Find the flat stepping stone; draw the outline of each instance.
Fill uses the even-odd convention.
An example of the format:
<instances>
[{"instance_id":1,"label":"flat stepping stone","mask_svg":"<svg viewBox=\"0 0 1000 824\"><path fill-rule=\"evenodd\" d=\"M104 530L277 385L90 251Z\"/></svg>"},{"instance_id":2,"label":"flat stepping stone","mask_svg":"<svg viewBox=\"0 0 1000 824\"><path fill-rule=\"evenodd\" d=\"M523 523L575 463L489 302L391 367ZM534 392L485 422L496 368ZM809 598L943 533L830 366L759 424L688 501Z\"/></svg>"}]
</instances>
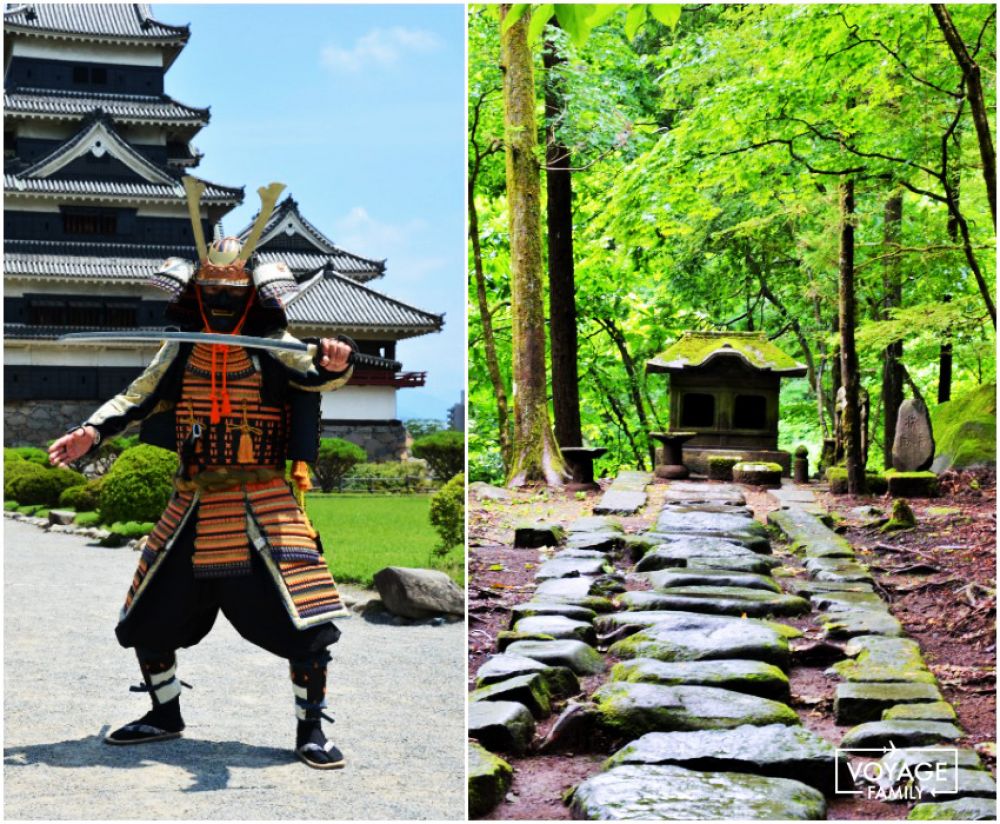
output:
<instances>
[{"instance_id":1,"label":"flat stepping stone","mask_svg":"<svg viewBox=\"0 0 1000 824\"><path fill-rule=\"evenodd\" d=\"M555 553L550 560L563 559L563 558L572 559L605 559L606 555L603 551L576 547L570 545L565 548Z\"/></svg>"},{"instance_id":2,"label":"flat stepping stone","mask_svg":"<svg viewBox=\"0 0 1000 824\"><path fill-rule=\"evenodd\" d=\"M768 538L744 533L731 532L727 533L688 533L666 532L655 528L643 534L642 536L659 544L668 544L696 538L722 540L740 545L760 555L769 556L772 552Z\"/></svg>"},{"instance_id":3,"label":"flat stepping stone","mask_svg":"<svg viewBox=\"0 0 1000 824\"><path fill-rule=\"evenodd\" d=\"M688 661L722 659L742 659L759 660L774 664L784 669L789 664L789 650L787 640L771 629L737 620L722 625L692 629L674 629L662 623L655 624L614 644L608 652L621 659L650 658L667 661Z\"/></svg>"},{"instance_id":4,"label":"flat stepping stone","mask_svg":"<svg viewBox=\"0 0 1000 824\"><path fill-rule=\"evenodd\" d=\"M893 745L897 747L924 746L954 741L961 737L963 732L953 723L929 721L876 721L862 724L852 728L844 735L840 747L845 748L866 748L881 747Z\"/></svg>"},{"instance_id":5,"label":"flat stepping stone","mask_svg":"<svg viewBox=\"0 0 1000 824\"><path fill-rule=\"evenodd\" d=\"M641 491L653 481L653 473L647 472L628 470L620 472L613 481L611 489L619 489L637 491Z\"/></svg>"},{"instance_id":6,"label":"flat stepping stone","mask_svg":"<svg viewBox=\"0 0 1000 824\"><path fill-rule=\"evenodd\" d=\"M828 593L832 594L841 593L875 593L871 582L821 581L810 579L794 578L796 579L787 579L784 583L787 590L804 597L810 597L817 594Z\"/></svg>"},{"instance_id":7,"label":"flat stepping stone","mask_svg":"<svg viewBox=\"0 0 1000 824\"><path fill-rule=\"evenodd\" d=\"M865 722L880 720L884 711L898 704L929 702L939 702L943 700L939 690L933 685L924 683L876 682L865 683L842 683L837 686L834 701L834 712L837 723L841 725L853 725Z\"/></svg>"},{"instance_id":8,"label":"flat stepping stone","mask_svg":"<svg viewBox=\"0 0 1000 824\"><path fill-rule=\"evenodd\" d=\"M868 568L859 563L847 559L825 558L810 558L805 561L806 570L813 578L819 581L846 582L862 582L871 583L873 579Z\"/></svg>"},{"instance_id":9,"label":"flat stepping stone","mask_svg":"<svg viewBox=\"0 0 1000 824\"><path fill-rule=\"evenodd\" d=\"M544 562L535 572L535 580L542 580L596 576L601 575L606 561L602 558L571 558L561 557Z\"/></svg>"},{"instance_id":10,"label":"flat stepping stone","mask_svg":"<svg viewBox=\"0 0 1000 824\"><path fill-rule=\"evenodd\" d=\"M490 751L499 752L523 753L527 750L535 731L535 721L531 713L524 705L514 702L488 701L475 701L468 704L468 735Z\"/></svg>"},{"instance_id":11,"label":"flat stepping stone","mask_svg":"<svg viewBox=\"0 0 1000 824\"><path fill-rule=\"evenodd\" d=\"M609 682L600 687L592 696L600 726L610 733L626 738L634 738L649 732L689 731L694 730L729 729L745 724L762 726L769 724L799 725L800 721L795 711L782 702L719 688L696 686L668 686L647 683Z\"/></svg>"},{"instance_id":12,"label":"flat stepping stone","mask_svg":"<svg viewBox=\"0 0 1000 824\"><path fill-rule=\"evenodd\" d=\"M579 518L569 523L567 527L567 531L572 538L572 533L603 533L610 532L622 534L624 531L620 523L616 520L605 517L588 516Z\"/></svg>"},{"instance_id":13,"label":"flat stepping stone","mask_svg":"<svg viewBox=\"0 0 1000 824\"><path fill-rule=\"evenodd\" d=\"M997 801L980 798L969 797L934 803L919 803L913 807L906 820L938 820L945 821L968 820L978 820L995 821L997 817Z\"/></svg>"},{"instance_id":14,"label":"flat stepping stone","mask_svg":"<svg viewBox=\"0 0 1000 824\"><path fill-rule=\"evenodd\" d=\"M907 769L912 772L916 768L922 765L934 765L941 764L946 766L976 769L982 769L981 757L974 750L966 748L934 748L908 747L906 748L891 749L879 761L890 774L899 775L903 769Z\"/></svg>"},{"instance_id":15,"label":"flat stepping stone","mask_svg":"<svg viewBox=\"0 0 1000 824\"><path fill-rule=\"evenodd\" d=\"M924 703L899 704L884 710L882 714L882 720L933 720L957 722L957 715L951 704L943 700Z\"/></svg>"},{"instance_id":16,"label":"flat stepping stone","mask_svg":"<svg viewBox=\"0 0 1000 824\"><path fill-rule=\"evenodd\" d=\"M800 510L775 510L768 514L768 523L778 527L791 543L791 551L804 553L808 557L823 558L853 558L855 554L852 546L846 539L829 529L816 515Z\"/></svg>"},{"instance_id":17,"label":"flat stepping stone","mask_svg":"<svg viewBox=\"0 0 1000 824\"><path fill-rule=\"evenodd\" d=\"M915 772L915 783L917 792L921 800L944 800L962 796L996 799L997 789L995 781L986 770L962 768L949 768L938 771L919 770Z\"/></svg>"},{"instance_id":18,"label":"flat stepping stone","mask_svg":"<svg viewBox=\"0 0 1000 824\"><path fill-rule=\"evenodd\" d=\"M699 513L718 514L742 518L749 523L753 517L753 512L749 507L720 504L716 502L683 502L679 503L667 503L660 511L680 515L691 513Z\"/></svg>"},{"instance_id":19,"label":"flat stepping stone","mask_svg":"<svg viewBox=\"0 0 1000 824\"><path fill-rule=\"evenodd\" d=\"M750 571L766 574L771 568L780 565L780 560L756 553L742 545L721 539L704 538L702 539L683 539L657 544L652 550L645 553L635 567L635 571L642 572L675 567L688 567L708 564L712 562L721 563L731 560L740 560L740 565L733 565L733 569L744 570L748 567L754 567Z\"/></svg>"},{"instance_id":20,"label":"flat stepping stone","mask_svg":"<svg viewBox=\"0 0 1000 824\"><path fill-rule=\"evenodd\" d=\"M670 764L701 771L730 771L775 777L792 778L807 784L826 794L834 794L836 773L840 773L840 785L851 786L846 756L838 757L835 747L813 732L798 726L773 724L764 726L742 725L733 729L686 732L648 733L620 749L607 762L608 768L629 764Z\"/></svg>"},{"instance_id":21,"label":"flat stepping stone","mask_svg":"<svg viewBox=\"0 0 1000 824\"><path fill-rule=\"evenodd\" d=\"M557 546L565 540L565 531L561 525L553 523L522 523L515 525L514 548L538 548L548 546Z\"/></svg>"},{"instance_id":22,"label":"flat stepping stone","mask_svg":"<svg viewBox=\"0 0 1000 824\"><path fill-rule=\"evenodd\" d=\"M592 593L601 588L596 579L587 577L564 579L552 579L542 582L537 588L533 597L536 601L574 604L599 612L610 611L613 607L609 599Z\"/></svg>"},{"instance_id":23,"label":"flat stepping stone","mask_svg":"<svg viewBox=\"0 0 1000 824\"><path fill-rule=\"evenodd\" d=\"M511 626L522 618L540 615L561 615L574 620L592 622L597 614L594 610L573 604L532 601L515 605L512 609Z\"/></svg>"},{"instance_id":24,"label":"flat stepping stone","mask_svg":"<svg viewBox=\"0 0 1000 824\"><path fill-rule=\"evenodd\" d=\"M781 588L771 577L759 574L726 570L706 569L669 568L643 574L655 590L661 590L679 586L702 585L743 587L777 593L781 593Z\"/></svg>"},{"instance_id":25,"label":"flat stepping stone","mask_svg":"<svg viewBox=\"0 0 1000 824\"><path fill-rule=\"evenodd\" d=\"M468 803L470 816L476 818L487 814L503 801L512 782L513 771L510 765L475 742L469 742L467 747L468 759Z\"/></svg>"},{"instance_id":26,"label":"flat stepping stone","mask_svg":"<svg viewBox=\"0 0 1000 824\"><path fill-rule=\"evenodd\" d=\"M660 627L677 630L707 630L728 626L742 627L746 626L761 627L786 639L798 638L803 635L802 631L786 624L765 619L713 615L686 611L651 610L647 611L625 611L600 615L594 621L594 625L599 635L604 636L614 633L620 634L640 631L652 627Z\"/></svg>"},{"instance_id":27,"label":"flat stepping stone","mask_svg":"<svg viewBox=\"0 0 1000 824\"><path fill-rule=\"evenodd\" d=\"M871 609L884 608L884 603L875 592L838 592L815 593L809 596L809 601L816 610L825 610L829 612L843 612L852 611L858 608Z\"/></svg>"},{"instance_id":28,"label":"flat stepping stone","mask_svg":"<svg viewBox=\"0 0 1000 824\"><path fill-rule=\"evenodd\" d=\"M664 497L664 501L683 503L695 503L706 502L721 503L738 506L746 505L745 495L741 489L732 485L710 484L695 482L675 482L668 483Z\"/></svg>"},{"instance_id":29,"label":"flat stepping stone","mask_svg":"<svg viewBox=\"0 0 1000 824\"><path fill-rule=\"evenodd\" d=\"M809 602L797 596L782 594L741 587L713 586L696 586L675 587L653 591L633 591L621 596L619 600L628 610L679 610L724 615L761 617L767 615L799 615L810 611Z\"/></svg>"},{"instance_id":30,"label":"flat stepping stone","mask_svg":"<svg viewBox=\"0 0 1000 824\"><path fill-rule=\"evenodd\" d=\"M868 635L854 637L846 644L845 651L850 658L832 665L828 671L848 681L904 681L934 683L934 678L925 665L918 643L910 639Z\"/></svg>"},{"instance_id":31,"label":"flat stepping stone","mask_svg":"<svg viewBox=\"0 0 1000 824\"><path fill-rule=\"evenodd\" d=\"M730 533L768 538L766 527L752 519L745 511L727 512L725 507L715 507L718 511L700 511L693 505L665 505L658 516L654 531L673 534L708 535L725 536Z\"/></svg>"},{"instance_id":32,"label":"flat stepping stone","mask_svg":"<svg viewBox=\"0 0 1000 824\"><path fill-rule=\"evenodd\" d=\"M517 632L547 635L554 639L568 639L582 641L592 645L596 640L596 633L591 623L575 620L564 616L550 615L548 616L533 616L520 619L512 628Z\"/></svg>"},{"instance_id":33,"label":"flat stepping stone","mask_svg":"<svg viewBox=\"0 0 1000 824\"><path fill-rule=\"evenodd\" d=\"M591 777L576 787L569 801L573 818L589 820L659 820L672 821L694 819L717 820L816 820L826 818L826 805L823 794L799 781L727 772L702 772L671 765L622 765Z\"/></svg>"},{"instance_id":34,"label":"flat stepping stone","mask_svg":"<svg viewBox=\"0 0 1000 824\"><path fill-rule=\"evenodd\" d=\"M603 494L601 499L594 507L593 512L600 515L606 514L629 515L633 514L643 507L648 499L646 493L641 491L630 491L611 488Z\"/></svg>"},{"instance_id":35,"label":"flat stepping stone","mask_svg":"<svg viewBox=\"0 0 1000 824\"><path fill-rule=\"evenodd\" d=\"M551 712L550 696L546 682L539 673L529 673L505 679L472 691L468 699L473 702L489 701L508 702L515 702L526 707L535 718L542 718Z\"/></svg>"},{"instance_id":36,"label":"flat stepping stone","mask_svg":"<svg viewBox=\"0 0 1000 824\"><path fill-rule=\"evenodd\" d=\"M531 658L505 653L493 656L481 665L477 673L476 687L483 687L516 676L528 674L538 674L545 680L550 694L556 696L565 696L574 695L580 691L579 681L574 673L566 667L548 665Z\"/></svg>"},{"instance_id":37,"label":"flat stepping stone","mask_svg":"<svg viewBox=\"0 0 1000 824\"><path fill-rule=\"evenodd\" d=\"M605 553L616 551L624 545L624 537L621 533L615 532L598 533L594 532L581 532L579 533L570 533L566 545L574 548L595 550Z\"/></svg>"},{"instance_id":38,"label":"flat stepping stone","mask_svg":"<svg viewBox=\"0 0 1000 824\"><path fill-rule=\"evenodd\" d=\"M822 626L826 637L833 639L847 639L861 635L878 635L896 637L904 635L902 624L883 607L882 609L856 609L851 611L820 614L817 619Z\"/></svg>"},{"instance_id":39,"label":"flat stepping stone","mask_svg":"<svg viewBox=\"0 0 1000 824\"><path fill-rule=\"evenodd\" d=\"M554 641L521 641L513 643L508 649L508 653L535 659L549 665L567 667L578 675L596 674L604 670L604 659L593 647L580 641L568 640L556 640Z\"/></svg>"},{"instance_id":40,"label":"flat stepping stone","mask_svg":"<svg viewBox=\"0 0 1000 824\"><path fill-rule=\"evenodd\" d=\"M789 696L789 679L777 666L758 661L743 660L683 661L669 662L652 659L633 659L616 664L612 669L609 680L637 683L652 683L670 686L682 685L715 687L777 700L787 700Z\"/></svg>"}]
</instances>

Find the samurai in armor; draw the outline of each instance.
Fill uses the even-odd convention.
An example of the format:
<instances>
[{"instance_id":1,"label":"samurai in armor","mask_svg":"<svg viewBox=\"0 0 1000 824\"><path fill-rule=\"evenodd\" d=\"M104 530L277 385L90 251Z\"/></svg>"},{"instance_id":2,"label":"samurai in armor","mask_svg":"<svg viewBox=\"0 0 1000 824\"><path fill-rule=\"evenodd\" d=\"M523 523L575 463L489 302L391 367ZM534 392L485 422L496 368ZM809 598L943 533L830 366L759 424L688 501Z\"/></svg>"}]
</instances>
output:
<instances>
[{"instance_id":1,"label":"samurai in armor","mask_svg":"<svg viewBox=\"0 0 1000 824\"><path fill-rule=\"evenodd\" d=\"M286 460L293 461L293 476L301 488L308 487L308 463L316 459L320 393L344 386L351 376L349 340L323 339L312 353L168 341L134 383L50 447L51 460L61 466L76 460L139 420L141 440L178 451L180 466L170 502L144 547L115 632L122 647L134 648L153 709L111 733L105 741L116 746L179 738L184 728L180 707L181 683L176 670L176 650L198 644L210 630L220 610L245 639L289 662L297 722L296 755L317 770L343 767L344 757L323 733L328 650L341 634L330 618L347 615L325 562L320 541L286 479ZM166 317L183 330L247 335L292 341L281 299L297 286L283 262L247 266L283 185L260 188L262 207L245 242L230 236L206 246L200 218L201 182L184 178L200 263L169 259L155 274L152 282L172 294Z\"/></svg>"}]
</instances>

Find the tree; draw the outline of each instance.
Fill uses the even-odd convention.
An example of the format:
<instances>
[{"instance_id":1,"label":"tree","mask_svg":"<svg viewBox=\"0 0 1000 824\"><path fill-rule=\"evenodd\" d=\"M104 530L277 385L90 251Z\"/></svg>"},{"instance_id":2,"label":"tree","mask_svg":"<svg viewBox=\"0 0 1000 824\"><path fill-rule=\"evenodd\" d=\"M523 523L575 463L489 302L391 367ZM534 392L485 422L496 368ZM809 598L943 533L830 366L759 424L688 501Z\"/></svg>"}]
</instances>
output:
<instances>
[{"instance_id":1,"label":"tree","mask_svg":"<svg viewBox=\"0 0 1000 824\"><path fill-rule=\"evenodd\" d=\"M415 456L426 461L435 478L442 481L446 480L463 471L465 447L464 437L461 432L446 430L425 436L413 443L412 449Z\"/></svg>"},{"instance_id":2,"label":"tree","mask_svg":"<svg viewBox=\"0 0 1000 824\"><path fill-rule=\"evenodd\" d=\"M367 456L363 448L353 443L339 438L321 438L317 458L312 467L317 480L323 492L332 492L342 478L357 464L365 461Z\"/></svg>"}]
</instances>

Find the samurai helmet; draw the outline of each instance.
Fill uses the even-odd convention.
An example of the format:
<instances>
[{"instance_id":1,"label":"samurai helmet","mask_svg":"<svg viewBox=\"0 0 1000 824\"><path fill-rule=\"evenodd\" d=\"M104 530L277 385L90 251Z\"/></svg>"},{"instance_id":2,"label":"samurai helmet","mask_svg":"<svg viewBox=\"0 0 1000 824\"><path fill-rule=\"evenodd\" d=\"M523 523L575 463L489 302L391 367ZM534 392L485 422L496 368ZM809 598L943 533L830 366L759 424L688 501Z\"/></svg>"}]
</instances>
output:
<instances>
[{"instance_id":1,"label":"samurai helmet","mask_svg":"<svg viewBox=\"0 0 1000 824\"><path fill-rule=\"evenodd\" d=\"M188 209L199 260L197 268L189 262L174 258L168 259L154 275L153 284L171 293L176 301L191 282L205 286L245 287L253 284L263 305L281 308L280 296L297 288L297 284L291 272L284 263L279 262L255 266L251 273L246 272L246 265L254 251L273 212L278 198L285 187L282 183L274 182L258 189L261 207L245 239L229 236L217 239L210 246L206 245L201 219L201 198L206 187L206 183L188 175L181 178L186 192Z\"/></svg>"}]
</instances>

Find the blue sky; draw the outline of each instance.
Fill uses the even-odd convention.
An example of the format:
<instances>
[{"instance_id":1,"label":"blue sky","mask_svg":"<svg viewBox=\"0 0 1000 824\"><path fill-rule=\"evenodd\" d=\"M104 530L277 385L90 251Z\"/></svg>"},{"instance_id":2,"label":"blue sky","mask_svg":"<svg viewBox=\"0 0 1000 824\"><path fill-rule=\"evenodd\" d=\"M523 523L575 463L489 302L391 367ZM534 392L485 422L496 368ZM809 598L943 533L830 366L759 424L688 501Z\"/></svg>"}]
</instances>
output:
<instances>
[{"instance_id":1,"label":"blue sky","mask_svg":"<svg viewBox=\"0 0 1000 824\"><path fill-rule=\"evenodd\" d=\"M211 122L192 142L206 155L194 174L217 183L246 187L245 203L225 217L224 230L234 233L249 221L259 206L256 188L276 179L286 184L307 218L341 247L368 257L387 258L387 274L369 285L398 299L446 317L444 332L399 342L397 353L407 370L429 372L426 387L398 391L399 417L444 418L464 387L465 323L464 178L465 152L464 10L462 5L153 5L154 16L166 23L191 25L191 40L166 75L166 93L189 105L211 107Z\"/></svg>"}]
</instances>

